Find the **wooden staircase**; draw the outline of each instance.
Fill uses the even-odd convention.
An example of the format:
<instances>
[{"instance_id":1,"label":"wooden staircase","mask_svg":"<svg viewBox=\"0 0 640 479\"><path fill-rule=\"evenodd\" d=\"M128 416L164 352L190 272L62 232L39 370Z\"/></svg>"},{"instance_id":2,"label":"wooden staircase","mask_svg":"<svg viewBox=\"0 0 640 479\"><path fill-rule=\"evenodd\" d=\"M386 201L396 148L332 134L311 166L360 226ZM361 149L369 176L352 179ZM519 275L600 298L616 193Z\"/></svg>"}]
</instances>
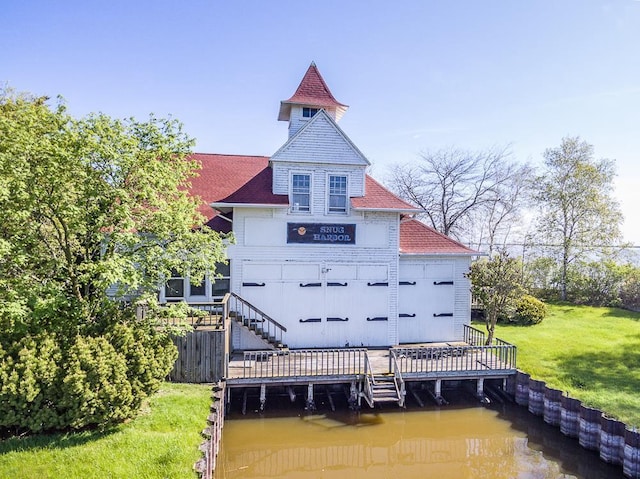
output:
<instances>
[{"instance_id":1,"label":"wooden staircase","mask_svg":"<svg viewBox=\"0 0 640 479\"><path fill-rule=\"evenodd\" d=\"M285 327L257 308L246 300L234 293L230 293L228 304L229 310L228 315L231 320L245 328L261 340L272 349L286 349L287 345L283 341L283 333L287 331Z\"/></svg>"},{"instance_id":2,"label":"wooden staircase","mask_svg":"<svg viewBox=\"0 0 640 479\"><path fill-rule=\"evenodd\" d=\"M396 386L395 377L391 374L385 374L381 375L374 375L372 383L372 397L371 397L373 404L386 403L400 403L400 394Z\"/></svg>"},{"instance_id":3,"label":"wooden staircase","mask_svg":"<svg viewBox=\"0 0 640 479\"><path fill-rule=\"evenodd\" d=\"M371 366L368 354L365 352L365 364L364 389L361 394L372 409L376 404L389 403L395 403L404 408L406 394L404 381L397 366L395 355L390 354L389 370L384 372L374 372Z\"/></svg>"}]
</instances>

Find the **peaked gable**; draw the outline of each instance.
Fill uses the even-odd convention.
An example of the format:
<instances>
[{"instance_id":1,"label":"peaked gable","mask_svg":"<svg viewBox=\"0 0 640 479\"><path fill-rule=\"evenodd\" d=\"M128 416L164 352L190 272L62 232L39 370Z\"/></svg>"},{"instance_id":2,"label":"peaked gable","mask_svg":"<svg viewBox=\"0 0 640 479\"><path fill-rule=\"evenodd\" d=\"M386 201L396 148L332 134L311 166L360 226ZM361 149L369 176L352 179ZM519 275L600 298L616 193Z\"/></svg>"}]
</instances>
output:
<instances>
[{"instance_id":1,"label":"peaked gable","mask_svg":"<svg viewBox=\"0 0 640 479\"><path fill-rule=\"evenodd\" d=\"M352 165L369 166L370 162L367 159L336 123L324 110L320 110L270 158L272 162L284 161L289 162Z\"/></svg>"}]
</instances>

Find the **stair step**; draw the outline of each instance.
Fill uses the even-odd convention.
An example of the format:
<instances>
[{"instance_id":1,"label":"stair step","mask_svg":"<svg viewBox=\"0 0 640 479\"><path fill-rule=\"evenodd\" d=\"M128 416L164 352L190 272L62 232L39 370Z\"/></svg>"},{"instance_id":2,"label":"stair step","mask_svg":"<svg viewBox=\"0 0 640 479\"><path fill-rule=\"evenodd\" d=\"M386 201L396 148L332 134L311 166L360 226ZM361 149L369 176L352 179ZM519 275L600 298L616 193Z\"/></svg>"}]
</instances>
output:
<instances>
[{"instance_id":1,"label":"stair step","mask_svg":"<svg viewBox=\"0 0 640 479\"><path fill-rule=\"evenodd\" d=\"M373 402L376 403L389 402L393 402L397 403L398 402L398 398L396 397L375 397L375 395L373 398Z\"/></svg>"}]
</instances>

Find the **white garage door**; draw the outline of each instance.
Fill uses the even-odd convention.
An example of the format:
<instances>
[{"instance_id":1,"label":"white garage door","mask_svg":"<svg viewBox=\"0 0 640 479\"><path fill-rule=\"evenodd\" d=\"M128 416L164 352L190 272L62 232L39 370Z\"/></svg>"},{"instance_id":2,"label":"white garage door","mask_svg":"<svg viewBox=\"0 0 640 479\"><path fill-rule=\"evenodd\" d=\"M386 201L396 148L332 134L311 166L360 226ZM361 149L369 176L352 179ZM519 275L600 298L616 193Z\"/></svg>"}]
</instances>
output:
<instances>
[{"instance_id":1,"label":"white garage door","mask_svg":"<svg viewBox=\"0 0 640 479\"><path fill-rule=\"evenodd\" d=\"M454 290L453 263L426 264L422 263L410 263L400 262L399 306L398 333L399 343L441 342L454 340Z\"/></svg>"},{"instance_id":2,"label":"white garage door","mask_svg":"<svg viewBox=\"0 0 640 479\"><path fill-rule=\"evenodd\" d=\"M243 266L242 296L286 327L285 342L291 347L301 348L388 345L388 266L384 264L323 264L315 263L255 264L246 262Z\"/></svg>"}]
</instances>

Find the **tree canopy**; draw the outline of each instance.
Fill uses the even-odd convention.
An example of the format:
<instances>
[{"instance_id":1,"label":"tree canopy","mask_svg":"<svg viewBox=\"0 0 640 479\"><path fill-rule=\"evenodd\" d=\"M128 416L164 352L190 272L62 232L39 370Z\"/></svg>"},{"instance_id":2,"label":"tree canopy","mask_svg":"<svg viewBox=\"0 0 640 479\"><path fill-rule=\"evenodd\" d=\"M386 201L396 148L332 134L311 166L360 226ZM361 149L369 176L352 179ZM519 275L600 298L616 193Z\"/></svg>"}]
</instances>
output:
<instances>
[{"instance_id":1,"label":"tree canopy","mask_svg":"<svg viewBox=\"0 0 640 479\"><path fill-rule=\"evenodd\" d=\"M109 423L133 416L145 396L153 392L171 368L177 351L167 336L144 321L136 321L131 303L114 301L108 292L129 300L138 296L153 295L173 269L197 279L214 272L216 263L224 260L224 244L219 234L206 227L197 209L201 200L188 195L189 179L197 174L198 164L188 157L192 143L177 121L151 117L146 121L118 120L99 113L77 119L68 114L61 99L52 104L48 99L0 89L0 303L0 427L34 431Z\"/></svg>"},{"instance_id":2,"label":"tree canopy","mask_svg":"<svg viewBox=\"0 0 640 479\"><path fill-rule=\"evenodd\" d=\"M549 254L556 258L560 272L560 296L563 300L567 298L568 267L578 258L589 252L597 252L613 244L621 238L620 227L622 216L619 206L612 196L615 166L613 161L606 159L595 160L593 146L578 137L565 137L559 147L547 149L544 153L544 168L533 184L533 198L538 209L536 225L536 235L541 243L549 246Z\"/></svg>"},{"instance_id":3,"label":"tree canopy","mask_svg":"<svg viewBox=\"0 0 640 479\"><path fill-rule=\"evenodd\" d=\"M187 157L193 142L183 132L178 121L151 118L147 121L116 120L102 114L93 114L77 120L67 114L63 102L50 107L46 99L4 92L0 93L0 174L3 180L0 192L0 293L2 300L0 311L6 318L10 306L12 319L24 318L37 302L45 298L62 298L81 311L85 321L95 320L110 286L117 285L119 295L154 291L173 268L197 277L215 269L215 263L224 259L221 237L206 227L197 211L199 199L188 195L189 178L197 173L198 164Z\"/></svg>"}]
</instances>

